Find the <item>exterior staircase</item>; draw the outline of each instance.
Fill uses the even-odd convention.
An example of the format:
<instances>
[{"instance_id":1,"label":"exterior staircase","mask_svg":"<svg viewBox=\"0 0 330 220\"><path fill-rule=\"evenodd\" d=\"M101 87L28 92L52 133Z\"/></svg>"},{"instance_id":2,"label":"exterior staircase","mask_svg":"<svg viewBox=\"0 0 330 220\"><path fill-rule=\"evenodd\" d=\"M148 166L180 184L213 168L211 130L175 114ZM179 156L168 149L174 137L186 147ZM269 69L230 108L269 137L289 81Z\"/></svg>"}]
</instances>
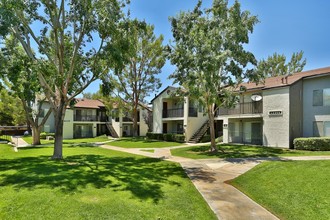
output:
<instances>
[{"instance_id":1,"label":"exterior staircase","mask_svg":"<svg viewBox=\"0 0 330 220\"><path fill-rule=\"evenodd\" d=\"M194 134L190 139L188 142L189 143L198 143L205 134L209 128L209 121L207 120Z\"/></svg>"},{"instance_id":2,"label":"exterior staircase","mask_svg":"<svg viewBox=\"0 0 330 220\"><path fill-rule=\"evenodd\" d=\"M106 122L106 125L109 131L111 136L114 138L119 138L119 137L115 130L110 122Z\"/></svg>"}]
</instances>

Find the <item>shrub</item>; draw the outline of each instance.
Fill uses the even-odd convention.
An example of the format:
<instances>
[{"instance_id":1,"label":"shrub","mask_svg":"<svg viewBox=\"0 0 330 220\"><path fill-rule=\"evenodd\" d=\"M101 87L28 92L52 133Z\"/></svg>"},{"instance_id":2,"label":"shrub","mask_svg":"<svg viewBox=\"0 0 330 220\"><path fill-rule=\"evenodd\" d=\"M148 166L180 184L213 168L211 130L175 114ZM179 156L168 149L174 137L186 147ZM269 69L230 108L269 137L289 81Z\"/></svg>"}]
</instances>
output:
<instances>
[{"instance_id":1,"label":"shrub","mask_svg":"<svg viewBox=\"0 0 330 220\"><path fill-rule=\"evenodd\" d=\"M298 138L294 139L294 148L298 150L302 150L319 151L330 151L330 138L320 137L312 137L308 138Z\"/></svg>"},{"instance_id":2,"label":"shrub","mask_svg":"<svg viewBox=\"0 0 330 220\"><path fill-rule=\"evenodd\" d=\"M148 132L146 135L148 139L157 140L164 140L163 135L164 134L158 133L154 133Z\"/></svg>"},{"instance_id":3,"label":"shrub","mask_svg":"<svg viewBox=\"0 0 330 220\"><path fill-rule=\"evenodd\" d=\"M46 139L47 136L50 136L55 137L55 133L53 133L41 132L40 135L40 139Z\"/></svg>"},{"instance_id":4,"label":"shrub","mask_svg":"<svg viewBox=\"0 0 330 220\"><path fill-rule=\"evenodd\" d=\"M175 142L184 143L185 141L185 135L181 134L175 134L174 136L174 140Z\"/></svg>"},{"instance_id":5,"label":"shrub","mask_svg":"<svg viewBox=\"0 0 330 220\"><path fill-rule=\"evenodd\" d=\"M210 135L205 134L200 141L201 143L210 142L211 140L211 139Z\"/></svg>"},{"instance_id":6,"label":"shrub","mask_svg":"<svg viewBox=\"0 0 330 220\"><path fill-rule=\"evenodd\" d=\"M174 139L175 134L171 134L169 133L167 134L163 134L163 137L164 141L174 141L175 137Z\"/></svg>"}]
</instances>

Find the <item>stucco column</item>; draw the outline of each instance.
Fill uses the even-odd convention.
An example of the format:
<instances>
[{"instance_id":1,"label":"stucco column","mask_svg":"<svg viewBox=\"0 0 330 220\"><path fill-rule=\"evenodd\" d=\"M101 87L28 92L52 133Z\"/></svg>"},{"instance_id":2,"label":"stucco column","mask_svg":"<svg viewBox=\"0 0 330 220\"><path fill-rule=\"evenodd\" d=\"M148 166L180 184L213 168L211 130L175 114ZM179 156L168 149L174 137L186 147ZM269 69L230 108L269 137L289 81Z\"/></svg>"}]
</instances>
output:
<instances>
[{"instance_id":1,"label":"stucco column","mask_svg":"<svg viewBox=\"0 0 330 220\"><path fill-rule=\"evenodd\" d=\"M229 141L229 122L228 118L224 118L223 121L223 143L228 143Z\"/></svg>"}]
</instances>

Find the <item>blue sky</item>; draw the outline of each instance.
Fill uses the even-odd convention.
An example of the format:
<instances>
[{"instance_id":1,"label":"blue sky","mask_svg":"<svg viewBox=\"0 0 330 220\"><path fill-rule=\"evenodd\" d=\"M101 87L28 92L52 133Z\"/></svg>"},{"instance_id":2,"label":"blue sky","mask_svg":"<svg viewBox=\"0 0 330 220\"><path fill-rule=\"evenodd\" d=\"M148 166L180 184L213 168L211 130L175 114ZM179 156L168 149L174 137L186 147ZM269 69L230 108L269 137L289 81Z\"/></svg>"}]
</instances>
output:
<instances>
[{"instance_id":1,"label":"blue sky","mask_svg":"<svg viewBox=\"0 0 330 220\"><path fill-rule=\"evenodd\" d=\"M275 52L286 55L289 60L293 52L304 51L304 57L308 60L304 70L307 70L330 66L330 26L329 17L330 1L326 0L245 0L241 0L241 5L243 10L249 10L253 15L257 15L260 22L255 27L254 33L250 35L250 43L245 47L255 55L258 60L266 58ZM168 16L174 16L179 12L193 9L198 0L131 0L131 13L132 17L147 21L149 23L154 25L156 35L163 34L165 38L164 44L167 44L172 37L170 24L168 20ZM168 75L176 69L167 62L159 76L163 84L160 91L168 85L172 85L172 81L168 79ZM87 92L96 92L99 87L99 82L95 82L84 91ZM208 7L212 4L212 0L204 0L203 6ZM150 100L155 94L151 94L147 100Z\"/></svg>"}]
</instances>

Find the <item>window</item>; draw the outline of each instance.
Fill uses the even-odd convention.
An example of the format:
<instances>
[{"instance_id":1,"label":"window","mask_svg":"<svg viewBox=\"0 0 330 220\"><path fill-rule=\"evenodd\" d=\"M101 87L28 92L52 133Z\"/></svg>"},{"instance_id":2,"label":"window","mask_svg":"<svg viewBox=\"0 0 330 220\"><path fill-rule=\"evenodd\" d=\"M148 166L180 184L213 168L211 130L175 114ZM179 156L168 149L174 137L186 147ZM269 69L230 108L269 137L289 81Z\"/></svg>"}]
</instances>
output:
<instances>
[{"instance_id":1,"label":"window","mask_svg":"<svg viewBox=\"0 0 330 220\"><path fill-rule=\"evenodd\" d=\"M330 135L330 121L314 121L313 124L313 136L316 137L329 137Z\"/></svg>"},{"instance_id":2,"label":"window","mask_svg":"<svg viewBox=\"0 0 330 220\"><path fill-rule=\"evenodd\" d=\"M313 93L313 106L330 106L330 88L326 88L328 89L318 90L314 90Z\"/></svg>"}]
</instances>

